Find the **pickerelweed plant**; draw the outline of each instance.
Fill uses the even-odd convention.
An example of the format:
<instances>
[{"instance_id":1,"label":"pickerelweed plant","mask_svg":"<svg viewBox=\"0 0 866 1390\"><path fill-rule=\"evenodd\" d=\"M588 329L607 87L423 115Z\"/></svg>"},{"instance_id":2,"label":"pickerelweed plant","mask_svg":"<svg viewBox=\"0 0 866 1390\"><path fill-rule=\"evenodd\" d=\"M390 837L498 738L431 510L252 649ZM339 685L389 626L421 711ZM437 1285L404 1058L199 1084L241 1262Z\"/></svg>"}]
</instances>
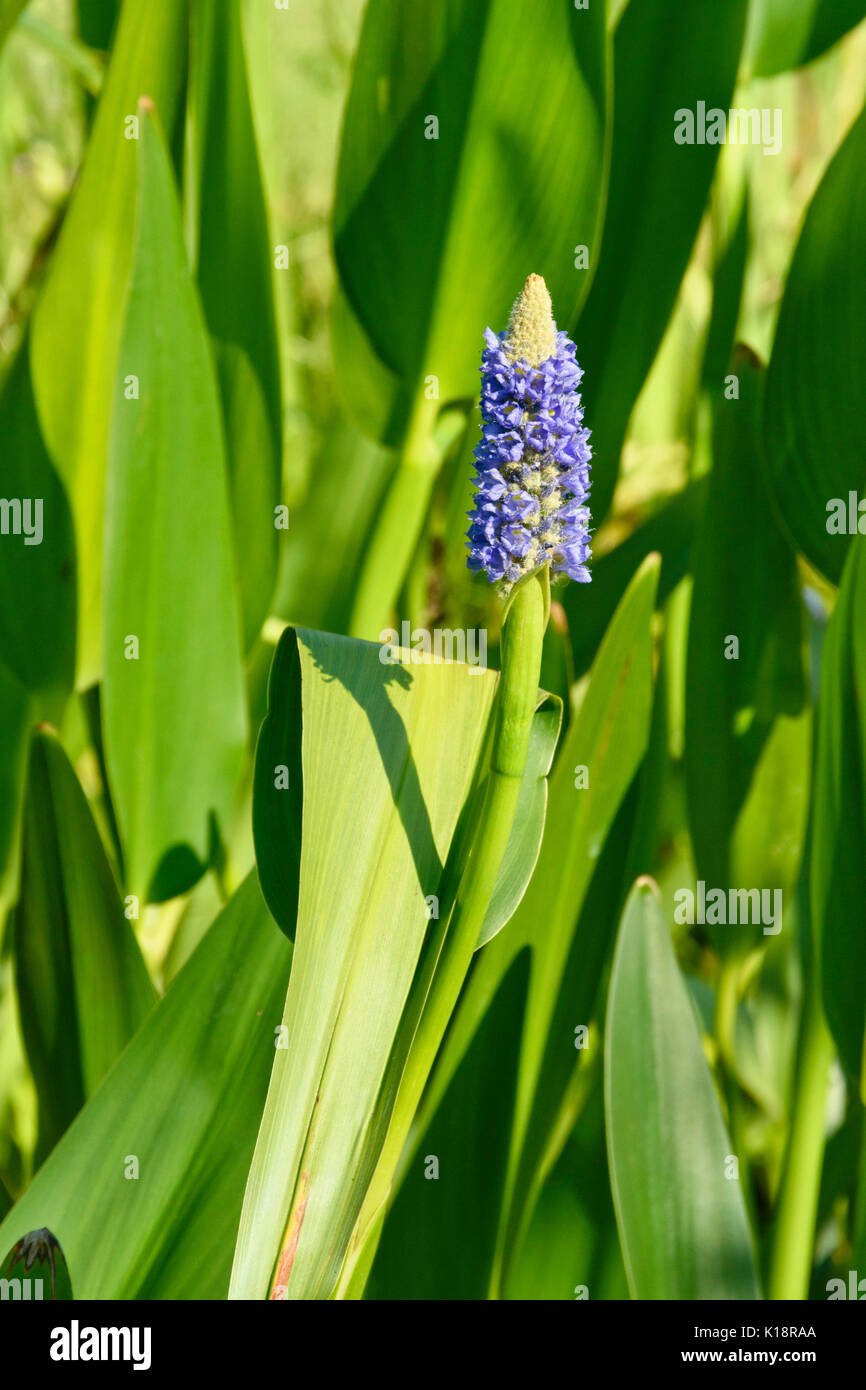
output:
<instances>
[{"instance_id":1,"label":"pickerelweed plant","mask_svg":"<svg viewBox=\"0 0 866 1390\"><path fill-rule=\"evenodd\" d=\"M506 853L526 767L533 719L538 703L543 640L550 611L550 573L589 582L588 494L590 449L577 387L583 375L567 334L557 332L547 287L541 276L530 275L513 308L507 331L497 336L488 327L482 362L482 439L475 453L478 476L477 498L470 531L470 568L483 570L505 598L501 646L501 667L491 759L483 805L470 852L447 922L441 926L441 945L431 953L436 972L419 978L405 1016L414 1033L383 1150L360 1214L344 1270L340 1291L356 1295L363 1283L405 1145L431 1069L431 1060L446 1030L477 947L489 905Z\"/></svg>"},{"instance_id":2,"label":"pickerelweed plant","mask_svg":"<svg viewBox=\"0 0 866 1390\"><path fill-rule=\"evenodd\" d=\"M487 330L481 402L485 433L477 455L479 482L470 564L480 565L503 595L501 670L489 714L493 733L486 739L487 715L478 732L488 752L477 765L477 782L465 784L467 816L438 869L437 913L417 936L418 952L402 977L406 990L370 1056L369 1109L347 1124L341 1086L357 1074L342 1007L352 1008L354 974L389 938L381 904L368 912L363 956L338 902L329 905L327 928L321 920L321 906L306 909L302 861L295 949L284 1018L289 1041L283 1065L277 1060L247 1187L229 1297L286 1300L361 1296L387 1214L400 1180L419 1110L476 951L485 944L488 914L503 874L527 769L536 712L551 698L539 692L542 649L550 611L550 572L587 580L589 451L577 386L581 378L573 346L554 324L548 292L540 276L529 276L501 339ZM325 935L331 940L344 930L333 979L316 977L315 1017L326 1020L315 1036L316 1052L291 1049L291 1039L300 1011L313 1008L304 994L304 981L315 976ZM265 781L270 785L273 765L286 759L269 746L270 736L287 722L276 712L285 679L273 673L267 736L259 742ZM365 977L364 992L376 987L382 971L395 963L391 956ZM268 862L267 834L258 833L257 851L262 869ZM315 802L314 788L305 791L304 834ZM290 635L279 662L289 662L295 637ZM406 897L406 937L411 931L411 898Z\"/></svg>"}]
</instances>

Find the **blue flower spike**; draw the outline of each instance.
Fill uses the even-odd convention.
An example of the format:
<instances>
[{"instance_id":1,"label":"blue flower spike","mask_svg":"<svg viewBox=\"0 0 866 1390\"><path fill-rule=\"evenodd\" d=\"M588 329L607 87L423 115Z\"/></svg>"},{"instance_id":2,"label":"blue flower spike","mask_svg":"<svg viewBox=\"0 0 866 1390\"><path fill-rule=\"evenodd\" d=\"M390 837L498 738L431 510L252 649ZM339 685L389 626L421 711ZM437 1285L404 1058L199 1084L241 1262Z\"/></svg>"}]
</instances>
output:
<instances>
[{"instance_id":1,"label":"blue flower spike","mask_svg":"<svg viewBox=\"0 0 866 1390\"><path fill-rule=\"evenodd\" d=\"M576 360L576 350L567 333L557 331L549 293L542 276L531 274L513 307L507 330L497 334L487 327L481 369L482 439L475 451L476 493L468 537L470 569L484 572L506 597L518 580L547 564L552 575L560 574L588 583L590 460L589 430L583 426L583 409L578 389L583 373Z\"/></svg>"}]
</instances>

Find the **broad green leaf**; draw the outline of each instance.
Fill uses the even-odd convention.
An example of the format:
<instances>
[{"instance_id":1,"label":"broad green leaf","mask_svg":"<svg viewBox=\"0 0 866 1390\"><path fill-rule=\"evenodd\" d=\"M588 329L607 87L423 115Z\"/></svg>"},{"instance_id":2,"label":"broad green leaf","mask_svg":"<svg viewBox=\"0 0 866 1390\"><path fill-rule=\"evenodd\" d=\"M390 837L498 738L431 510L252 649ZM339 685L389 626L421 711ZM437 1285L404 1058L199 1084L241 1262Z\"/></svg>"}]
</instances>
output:
<instances>
[{"instance_id":1,"label":"broad green leaf","mask_svg":"<svg viewBox=\"0 0 866 1390\"><path fill-rule=\"evenodd\" d=\"M63 1244L78 1299L224 1299L244 1187L262 1108L288 975L291 948L271 921L252 874L236 893L173 984L0 1227L0 1249L43 1221Z\"/></svg>"},{"instance_id":2,"label":"broad green leaf","mask_svg":"<svg viewBox=\"0 0 866 1390\"><path fill-rule=\"evenodd\" d=\"M284 1016L288 1047L278 1052L245 1200L231 1289L232 1298L266 1298L273 1289L292 1298L326 1297L333 1291L376 1153L368 1154L365 1139L371 1129L391 1051L428 928L458 817L467 799L484 740L496 676L458 663L383 664L378 646L300 630L281 639L297 645L304 715L301 751L304 796L300 886L294 966ZM271 740L265 735L260 756L270 761ZM261 818L256 818L257 844L263 846ZM288 654L278 658L289 673Z\"/></svg>"},{"instance_id":3,"label":"broad green leaf","mask_svg":"<svg viewBox=\"0 0 866 1390\"><path fill-rule=\"evenodd\" d=\"M857 537L851 544L837 603L829 623L823 650L814 803L814 825L810 866L812 916L818 945L825 1013L845 1067L856 1078L861 1076L866 1025L866 954L863 950L863 905L866 900L866 723L862 697L866 684L866 540Z\"/></svg>"},{"instance_id":4,"label":"broad green leaf","mask_svg":"<svg viewBox=\"0 0 866 1390\"><path fill-rule=\"evenodd\" d=\"M4 1298L51 1301L73 1299L73 1293L69 1274L61 1247L50 1231L43 1228L28 1233L18 1240L0 1264L0 1282L7 1281L6 1287L9 1291L3 1294Z\"/></svg>"},{"instance_id":5,"label":"broad green leaf","mask_svg":"<svg viewBox=\"0 0 866 1390\"><path fill-rule=\"evenodd\" d=\"M530 271L545 275L561 323L573 317L588 288L588 273L575 268L577 246L595 246L606 181L607 49L604 7L597 4L582 12L568 5L543 6L532 18L532 44L524 42L525 14L510 0L420 0L408 8L398 0L374 0L367 6L346 113L333 217L335 255L341 288L334 341L337 375L351 384L350 406L360 401L359 418L385 442L403 447L367 558L356 599L352 632L372 638L387 617L412 558L443 454L433 438L437 413L448 402L476 398L483 329L505 327L510 308Z\"/></svg>"},{"instance_id":6,"label":"broad green leaf","mask_svg":"<svg viewBox=\"0 0 866 1390\"><path fill-rule=\"evenodd\" d=\"M711 888L763 886L741 879L731 859L731 840L764 747L780 717L796 723L804 704L803 627L795 558L777 524L760 468L756 403L761 377L745 354L733 363L739 382L740 399L714 398L713 466L703 516L695 536L686 682L685 765L690 827L698 875ZM777 764L776 811L794 831L792 850L797 857L804 839L806 800L802 764L808 760L809 720L797 723L798 758L789 766ZM796 864L783 885L794 888ZM754 944L754 928L748 927L748 940ZM730 928L724 928L727 940L734 940Z\"/></svg>"},{"instance_id":7,"label":"broad green leaf","mask_svg":"<svg viewBox=\"0 0 866 1390\"><path fill-rule=\"evenodd\" d=\"M613 494L621 449L631 412L661 343L703 215L720 147L708 144L679 144L674 140L675 113L686 108L696 114L698 101L727 111L734 88L746 16L746 0L720 5L683 5L677 0L643 0L629 5L617 26L614 43L615 100L609 196L601 244L591 248L599 266L574 334L585 375L582 388L594 454L592 507L596 522L604 516Z\"/></svg>"},{"instance_id":8,"label":"broad green leaf","mask_svg":"<svg viewBox=\"0 0 866 1390\"><path fill-rule=\"evenodd\" d=\"M346 114L334 214L335 254L343 288L378 357L399 376L406 393L413 395L429 372L437 374L440 401L476 396L482 327L504 327L512 303L530 270L545 276L558 314L566 321L584 296L586 276L574 270L574 244L594 239L603 187L606 84L603 8L544 7L533 19L531 45L521 41L526 17L510 0L451 0L445 5L426 0L408 8L394 0L373 0L366 12Z\"/></svg>"},{"instance_id":9,"label":"broad green leaf","mask_svg":"<svg viewBox=\"0 0 866 1390\"><path fill-rule=\"evenodd\" d=\"M31 744L24 818L20 894L14 917L16 976L24 1040L39 1099L38 1159L45 1156L92 1093L154 1005L156 997L85 796L57 736L45 727L35 731Z\"/></svg>"},{"instance_id":10,"label":"broad green leaf","mask_svg":"<svg viewBox=\"0 0 866 1390\"><path fill-rule=\"evenodd\" d=\"M140 106L140 171L135 259L119 356L107 491L104 722L106 758L122 836L127 889L143 899L171 897L194 883L208 859L213 822L221 828L230 814L246 738L240 628L225 460L216 378L201 312L186 262L171 166L151 109ZM130 375L136 377L138 395L131 394Z\"/></svg>"},{"instance_id":11,"label":"broad green leaf","mask_svg":"<svg viewBox=\"0 0 866 1390\"><path fill-rule=\"evenodd\" d=\"M655 884L640 878L628 900L620 928L610 985L605 1035L605 1095L609 1165L622 1250L633 1298L663 1300L759 1299L760 1293L739 1177L729 1176L733 1149L723 1121L689 996L675 957Z\"/></svg>"},{"instance_id":12,"label":"broad green leaf","mask_svg":"<svg viewBox=\"0 0 866 1390\"><path fill-rule=\"evenodd\" d=\"M4 444L3 491L3 537L0 546L0 660L33 696L37 716L58 720L74 678L76 605L75 545L70 514L64 491L47 455L36 418L26 346L21 349L5 383L0 403L0 436Z\"/></svg>"},{"instance_id":13,"label":"broad green leaf","mask_svg":"<svg viewBox=\"0 0 866 1390\"><path fill-rule=\"evenodd\" d=\"M257 745L253 810L257 865L263 894L278 925L292 939L297 915L297 882L287 870L286 844L300 848L303 771L301 752L301 668L296 637L290 632L281 640L274 657L269 679L267 715L262 724ZM492 938L513 915L534 869L543 833L547 800L547 779L561 725L562 709L555 696L541 699L533 721L527 765L509 842L485 921L478 947ZM462 871L486 788L480 763L474 790L462 817L468 832L462 839L458 873ZM489 738L483 761L489 757Z\"/></svg>"},{"instance_id":14,"label":"broad green leaf","mask_svg":"<svg viewBox=\"0 0 866 1390\"><path fill-rule=\"evenodd\" d=\"M747 73L766 78L811 61L823 53L866 16L865 0L751 0L745 62Z\"/></svg>"},{"instance_id":15,"label":"broad green leaf","mask_svg":"<svg viewBox=\"0 0 866 1390\"><path fill-rule=\"evenodd\" d=\"M746 797L735 822L731 839L731 874L735 883L753 888L777 889L793 904L804 846L809 803L812 738L812 710L807 703L798 715L779 714L770 730L753 773Z\"/></svg>"},{"instance_id":16,"label":"broad green leaf","mask_svg":"<svg viewBox=\"0 0 866 1390\"><path fill-rule=\"evenodd\" d=\"M825 575L839 583L852 530L866 523L848 497L866 484L860 422L866 372L866 140L866 110L859 117L830 164L808 210L787 281L766 382L763 434L768 473L776 504L796 544Z\"/></svg>"},{"instance_id":17,"label":"broad green leaf","mask_svg":"<svg viewBox=\"0 0 866 1390\"><path fill-rule=\"evenodd\" d=\"M126 0L81 176L35 312L31 344L34 391L46 445L69 493L78 542L79 686L89 685L100 673L102 540L109 427L126 288L134 251L129 216L135 200L137 141L131 138L138 97L146 92L153 99L168 130L172 128L185 68L187 15L185 0L154 0L143 7L135 0Z\"/></svg>"},{"instance_id":18,"label":"broad green leaf","mask_svg":"<svg viewBox=\"0 0 866 1390\"><path fill-rule=\"evenodd\" d=\"M219 355L220 379L227 426L228 459L233 492L233 517L245 621L246 646L250 646L266 616L276 577L276 538L273 515L280 495L282 443L282 409L272 273L273 256L250 102L242 28L242 7L234 0L193 0L192 17L188 166L186 183L187 217L195 250L193 258L207 327L222 350Z\"/></svg>"},{"instance_id":19,"label":"broad green leaf","mask_svg":"<svg viewBox=\"0 0 866 1390\"><path fill-rule=\"evenodd\" d=\"M540 855L526 893L507 927L479 954L434 1071L416 1126L419 1137L431 1120L515 957L528 946L533 954L530 984L522 1024L521 1050L504 1201L500 1217L497 1256L492 1277L496 1288L506 1272L536 1190L538 1175L581 1055L574 1047L574 1026L589 1023L595 988L589 991L586 1016L575 1019L573 1007L560 1009L564 989L573 995L574 975L567 968L574 952L585 961L596 960L601 971L606 945L597 939L603 926L592 913L591 934L579 947L574 936L593 874L616 815L646 750L652 693L650 626L658 576L658 556L649 556L634 577L598 653L585 694L573 718L551 778L546 825ZM361 1250L369 1237L373 1212L364 1212L353 1244Z\"/></svg>"},{"instance_id":20,"label":"broad green leaf","mask_svg":"<svg viewBox=\"0 0 866 1390\"><path fill-rule=\"evenodd\" d=\"M819 0L751 0L744 60L745 72L760 77L767 77L794 68L804 59ZM850 4L848 0L832 0L836 8Z\"/></svg>"},{"instance_id":21,"label":"broad green leaf","mask_svg":"<svg viewBox=\"0 0 866 1390\"><path fill-rule=\"evenodd\" d=\"M274 477L278 484L282 429L279 367L272 277L273 249L270 245L265 200L249 95L240 6L229 0L192 0L190 172L196 180L190 192L196 250L194 261L208 329L218 341L232 343L245 352L259 381L266 402L274 449Z\"/></svg>"}]
</instances>

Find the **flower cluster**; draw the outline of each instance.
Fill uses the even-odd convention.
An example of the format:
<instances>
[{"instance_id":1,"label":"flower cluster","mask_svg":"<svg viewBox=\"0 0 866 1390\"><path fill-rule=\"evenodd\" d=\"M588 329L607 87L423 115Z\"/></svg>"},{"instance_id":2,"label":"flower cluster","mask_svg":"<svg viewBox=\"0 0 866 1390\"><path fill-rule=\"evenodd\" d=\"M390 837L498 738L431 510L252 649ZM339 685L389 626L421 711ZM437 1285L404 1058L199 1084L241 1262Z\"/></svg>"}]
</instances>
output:
<instances>
[{"instance_id":1,"label":"flower cluster","mask_svg":"<svg viewBox=\"0 0 866 1390\"><path fill-rule=\"evenodd\" d=\"M563 573L578 581L588 582L590 461L589 430L583 426L583 410L577 389L584 373L576 361L576 349L565 332L557 332L546 285L540 276L531 275L515 304L507 330L499 335L487 328L482 359L482 439L475 451L476 495L468 536L470 569L483 571L507 593L520 578L548 562L552 574Z\"/></svg>"}]
</instances>

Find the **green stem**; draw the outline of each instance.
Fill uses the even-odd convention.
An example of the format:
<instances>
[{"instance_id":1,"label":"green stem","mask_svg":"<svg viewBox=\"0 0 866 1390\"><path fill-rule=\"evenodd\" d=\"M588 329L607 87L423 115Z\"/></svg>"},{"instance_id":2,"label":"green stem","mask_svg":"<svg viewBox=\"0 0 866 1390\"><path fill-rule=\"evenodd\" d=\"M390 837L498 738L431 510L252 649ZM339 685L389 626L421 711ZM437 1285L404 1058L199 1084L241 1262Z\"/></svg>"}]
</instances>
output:
<instances>
[{"instance_id":1,"label":"green stem","mask_svg":"<svg viewBox=\"0 0 866 1390\"><path fill-rule=\"evenodd\" d=\"M424 522L441 458L432 434L439 403L422 396L416 401L396 470L366 553L350 622L350 636L374 640L388 620L404 576L410 565Z\"/></svg>"},{"instance_id":2,"label":"green stem","mask_svg":"<svg viewBox=\"0 0 866 1390\"><path fill-rule=\"evenodd\" d=\"M794 1106L791 1129L779 1195L777 1217L772 1244L767 1293L771 1300L806 1299L808 1295L822 1164L826 1135L826 1101L829 1070L834 1053L833 1043L823 1016L817 970L809 973L800 1030Z\"/></svg>"},{"instance_id":3,"label":"green stem","mask_svg":"<svg viewBox=\"0 0 866 1390\"><path fill-rule=\"evenodd\" d=\"M549 578L546 568L533 575L516 590L502 632L502 666L490 770L484 802L469 857L457 889L441 945L415 988L406 1013L411 1019L414 1005L418 1021L401 1078L385 1141L358 1220L341 1281L341 1294L359 1297L359 1261L368 1269L372 1259L366 1243L377 1238L383 1206L388 1200L413 1121L438 1050L472 960L509 840L526 763L533 717L536 707L543 638L549 610Z\"/></svg>"},{"instance_id":4,"label":"green stem","mask_svg":"<svg viewBox=\"0 0 866 1390\"><path fill-rule=\"evenodd\" d=\"M740 989L740 959L728 957L722 961L715 1005L714 1028L721 1058L726 1068L732 1071L735 1057L735 1038Z\"/></svg>"}]
</instances>

